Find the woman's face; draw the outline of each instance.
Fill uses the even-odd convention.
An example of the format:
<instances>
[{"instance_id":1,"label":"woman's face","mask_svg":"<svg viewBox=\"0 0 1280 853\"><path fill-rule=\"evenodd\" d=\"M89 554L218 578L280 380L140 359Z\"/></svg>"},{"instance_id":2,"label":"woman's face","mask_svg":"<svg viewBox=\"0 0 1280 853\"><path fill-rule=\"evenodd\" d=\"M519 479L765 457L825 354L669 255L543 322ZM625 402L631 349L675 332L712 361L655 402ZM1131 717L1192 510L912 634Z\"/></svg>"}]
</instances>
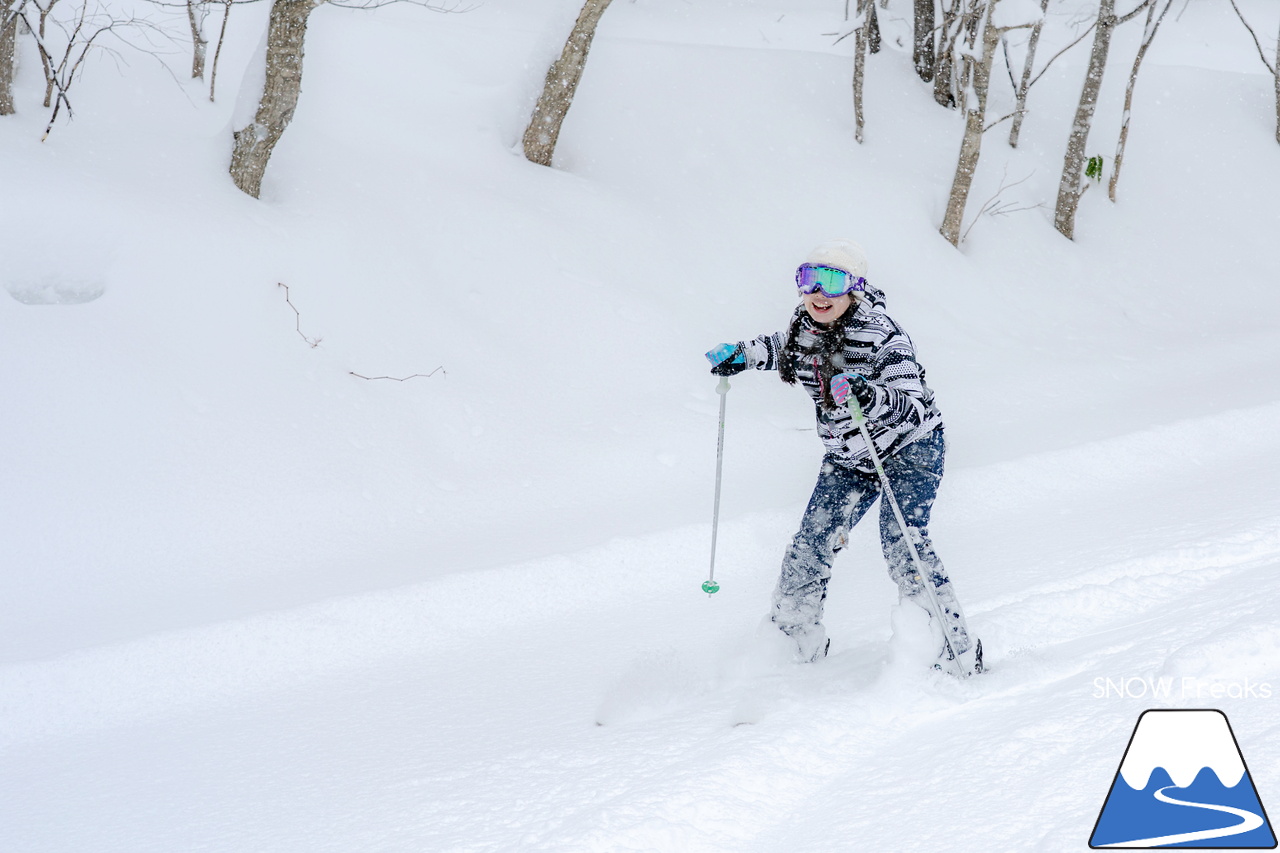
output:
<instances>
[{"instance_id":1,"label":"woman's face","mask_svg":"<svg viewBox=\"0 0 1280 853\"><path fill-rule=\"evenodd\" d=\"M829 297L818 290L813 293L802 295L803 303L807 312L814 321L821 324L829 324L841 317L852 306L853 298L849 293L838 297Z\"/></svg>"}]
</instances>

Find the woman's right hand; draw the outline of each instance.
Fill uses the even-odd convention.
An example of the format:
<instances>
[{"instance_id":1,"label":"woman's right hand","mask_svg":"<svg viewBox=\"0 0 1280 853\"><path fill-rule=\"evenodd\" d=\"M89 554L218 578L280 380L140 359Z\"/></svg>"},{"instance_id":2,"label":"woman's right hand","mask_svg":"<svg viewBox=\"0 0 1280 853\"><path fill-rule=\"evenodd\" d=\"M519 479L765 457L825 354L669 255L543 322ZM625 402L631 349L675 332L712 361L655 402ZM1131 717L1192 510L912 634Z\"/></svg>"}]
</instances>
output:
<instances>
[{"instance_id":1,"label":"woman's right hand","mask_svg":"<svg viewBox=\"0 0 1280 853\"><path fill-rule=\"evenodd\" d=\"M723 343L718 345L704 355L712 365L710 372L714 375L721 376L732 376L747 370L744 345L741 341L736 343Z\"/></svg>"}]
</instances>

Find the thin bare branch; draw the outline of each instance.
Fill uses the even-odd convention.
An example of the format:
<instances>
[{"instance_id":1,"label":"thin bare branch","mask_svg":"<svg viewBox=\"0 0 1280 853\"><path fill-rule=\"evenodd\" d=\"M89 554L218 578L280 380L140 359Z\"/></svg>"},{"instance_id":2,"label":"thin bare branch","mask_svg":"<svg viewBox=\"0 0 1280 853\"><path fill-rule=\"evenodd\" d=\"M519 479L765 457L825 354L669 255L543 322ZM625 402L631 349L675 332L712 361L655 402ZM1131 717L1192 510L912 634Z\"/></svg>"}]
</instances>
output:
<instances>
[{"instance_id":1,"label":"thin bare branch","mask_svg":"<svg viewBox=\"0 0 1280 853\"><path fill-rule=\"evenodd\" d=\"M1116 25L1123 24L1136 17L1142 12L1146 10L1149 6L1153 4L1154 0L1143 0L1130 12L1124 15L1117 16Z\"/></svg>"},{"instance_id":2,"label":"thin bare branch","mask_svg":"<svg viewBox=\"0 0 1280 853\"><path fill-rule=\"evenodd\" d=\"M983 128L982 132L985 133L1006 121L1011 119L1018 115L1020 111L1016 110L987 125Z\"/></svg>"},{"instance_id":3,"label":"thin bare branch","mask_svg":"<svg viewBox=\"0 0 1280 853\"><path fill-rule=\"evenodd\" d=\"M400 382L405 382L417 378L430 378L438 373L448 376L442 364L428 373L417 373L401 377L387 375L373 376L367 376L354 371L348 371L348 375L369 381L377 381L382 380ZM318 347L323 339L320 338L311 338L300 329L301 315L296 306L292 303L289 287L282 282L277 282L278 287L283 288L286 295L286 302L295 314L295 329L300 337L313 349Z\"/></svg>"},{"instance_id":4,"label":"thin bare branch","mask_svg":"<svg viewBox=\"0 0 1280 853\"><path fill-rule=\"evenodd\" d=\"M1259 55L1264 65L1273 76L1277 75L1276 67L1269 62L1254 30L1244 16L1236 3L1236 0L1230 0L1231 4L1237 15L1248 31L1252 38ZM1280 56L1276 59L1280 63Z\"/></svg>"},{"instance_id":5,"label":"thin bare branch","mask_svg":"<svg viewBox=\"0 0 1280 853\"><path fill-rule=\"evenodd\" d=\"M85 61L100 37L117 29L135 26L155 26L145 19L105 17L105 23L97 23L103 19L96 15L90 19L87 4L82 5L70 24L55 19L53 23L65 35L65 44L61 49L61 56L55 60L55 55L49 44L47 26L50 14L57 0L51 0L43 7L37 2L32 3L40 13L38 26L34 26L23 11L22 17L36 42L46 79L46 107L52 106L53 110L41 140L46 141L64 105L69 116L75 117L68 91L79 75ZM97 27L86 37L87 28Z\"/></svg>"},{"instance_id":6,"label":"thin bare branch","mask_svg":"<svg viewBox=\"0 0 1280 853\"><path fill-rule=\"evenodd\" d=\"M981 206L968 227L963 233L960 239L962 243L983 214L994 216L1007 215L1011 213L1043 207L1043 204L1026 205L1021 207L1013 207L1017 203L1011 202L1002 204L998 201L1005 191L1025 182L1034 175L1034 170L1025 177L1011 184L1006 183L1008 169L1006 165L1001 183L996 192Z\"/></svg>"},{"instance_id":7,"label":"thin bare branch","mask_svg":"<svg viewBox=\"0 0 1280 853\"><path fill-rule=\"evenodd\" d=\"M300 313L294 304L292 303L288 286L281 282L278 282L278 287L283 288L286 294L286 302L295 314L296 319L295 328L299 336L312 348L318 347L322 340L321 338L312 338L303 333L300 327Z\"/></svg>"},{"instance_id":8,"label":"thin bare branch","mask_svg":"<svg viewBox=\"0 0 1280 853\"><path fill-rule=\"evenodd\" d=\"M443 364L429 373L425 374L417 373L403 377L381 376L365 376L353 371L348 371L349 375L369 381L386 380L400 382L404 382L416 378L431 378L437 373L447 376L447 372L443 368Z\"/></svg>"},{"instance_id":9,"label":"thin bare branch","mask_svg":"<svg viewBox=\"0 0 1280 853\"><path fill-rule=\"evenodd\" d=\"M1049 60L1041 71L1033 77L1027 85L1028 90L1033 86L1055 61L1086 38L1093 30L1096 26L1096 20L1078 37L1052 57Z\"/></svg>"}]
</instances>

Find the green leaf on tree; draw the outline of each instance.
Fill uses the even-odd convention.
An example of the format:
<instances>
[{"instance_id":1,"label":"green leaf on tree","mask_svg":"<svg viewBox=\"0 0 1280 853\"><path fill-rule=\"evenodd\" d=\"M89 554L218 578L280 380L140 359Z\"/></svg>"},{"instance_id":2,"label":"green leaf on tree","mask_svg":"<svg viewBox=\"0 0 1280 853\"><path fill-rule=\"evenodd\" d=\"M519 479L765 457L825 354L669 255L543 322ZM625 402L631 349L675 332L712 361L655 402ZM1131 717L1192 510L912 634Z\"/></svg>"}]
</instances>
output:
<instances>
[{"instance_id":1,"label":"green leaf on tree","mask_svg":"<svg viewBox=\"0 0 1280 853\"><path fill-rule=\"evenodd\" d=\"M1102 179L1104 159L1101 155L1091 157L1088 162L1085 172L1087 178L1098 182Z\"/></svg>"}]
</instances>

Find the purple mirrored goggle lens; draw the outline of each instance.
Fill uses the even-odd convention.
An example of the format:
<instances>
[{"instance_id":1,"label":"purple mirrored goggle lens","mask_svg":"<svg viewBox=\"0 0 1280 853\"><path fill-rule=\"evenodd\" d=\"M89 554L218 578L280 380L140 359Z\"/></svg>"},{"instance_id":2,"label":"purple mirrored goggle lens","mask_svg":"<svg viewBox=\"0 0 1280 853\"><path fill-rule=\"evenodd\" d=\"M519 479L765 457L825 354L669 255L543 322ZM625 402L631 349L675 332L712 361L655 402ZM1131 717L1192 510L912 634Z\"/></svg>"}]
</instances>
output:
<instances>
[{"instance_id":1,"label":"purple mirrored goggle lens","mask_svg":"<svg viewBox=\"0 0 1280 853\"><path fill-rule=\"evenodd\" d=\"M854 291L865 291L865 278L852 275L846 271L831 267L806 263L798 268L796 275L796 282L800 294L810 294L821 290L824 295L831 298L839 297Z\"/></svg>"}]
</instances>

